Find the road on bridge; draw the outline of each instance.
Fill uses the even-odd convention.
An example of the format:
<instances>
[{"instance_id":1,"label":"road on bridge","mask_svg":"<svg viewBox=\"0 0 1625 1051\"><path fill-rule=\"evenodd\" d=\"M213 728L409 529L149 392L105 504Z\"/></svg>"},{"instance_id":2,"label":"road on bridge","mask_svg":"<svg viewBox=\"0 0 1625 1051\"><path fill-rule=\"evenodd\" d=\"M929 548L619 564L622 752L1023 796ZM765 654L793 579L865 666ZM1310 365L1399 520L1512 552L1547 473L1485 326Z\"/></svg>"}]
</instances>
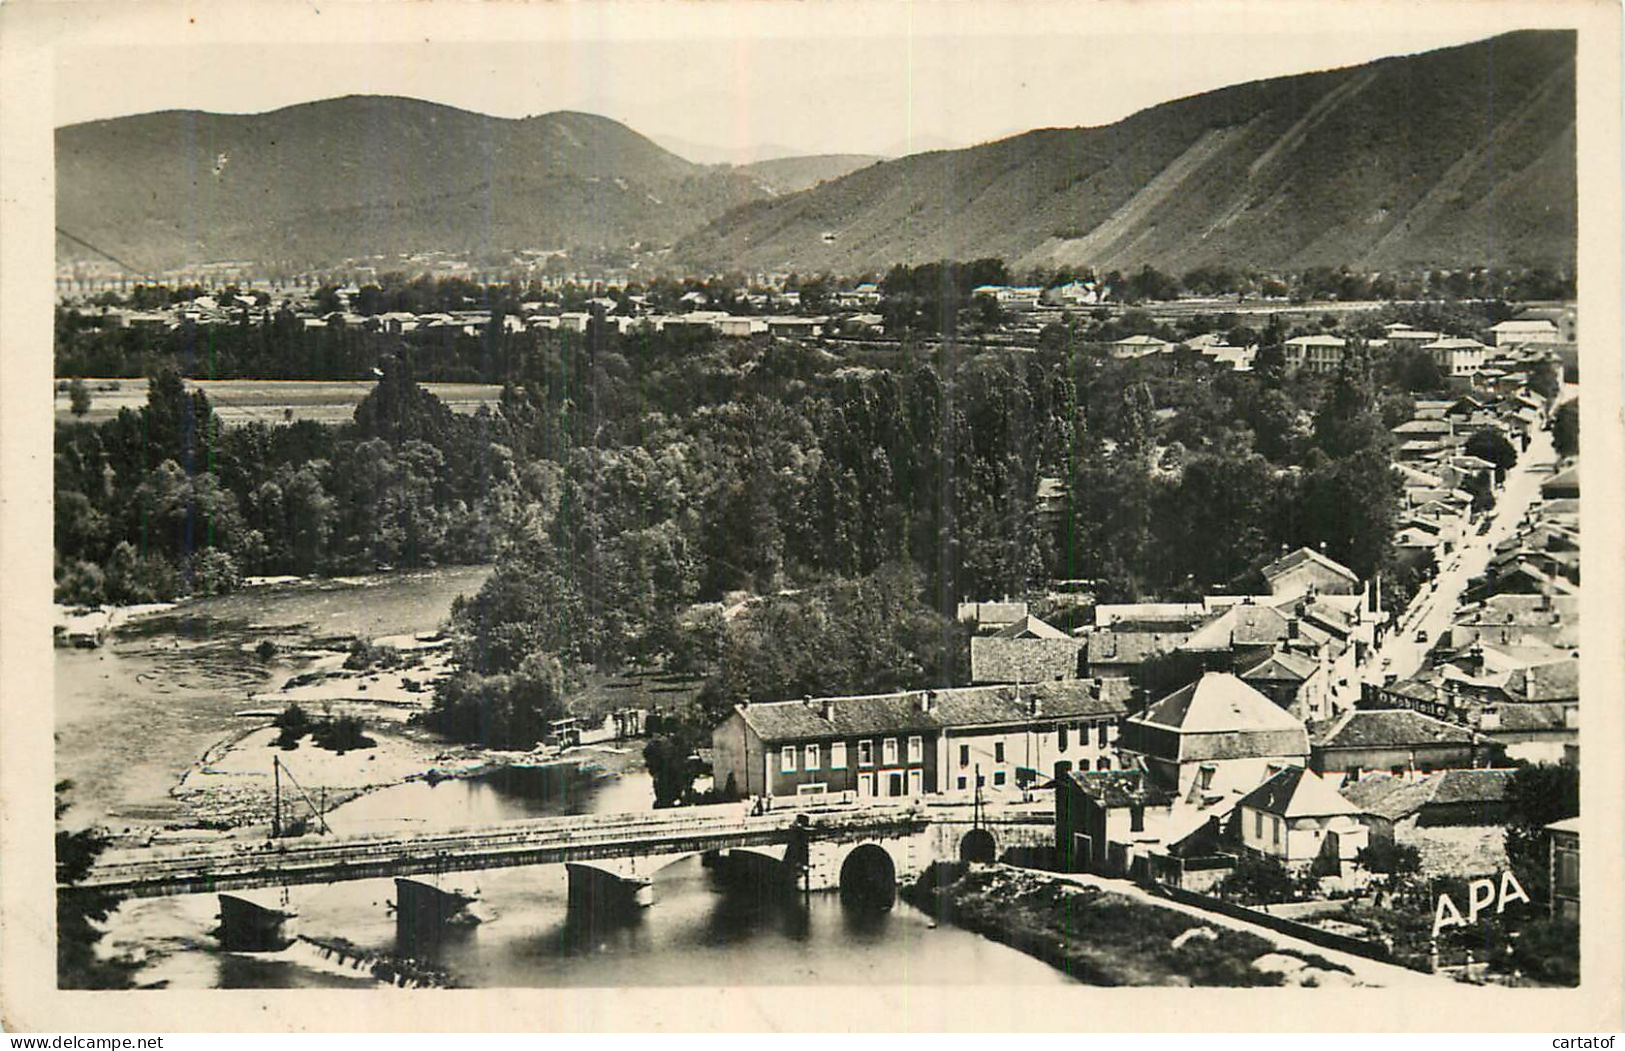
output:
<instances>
[{"instance_id":1,"label":"road on bridge","mask_svg":"<svg viewBox=\"0 0 1625 1051\"><path fill-rule=\"evenodd\" d=\"M698 853L717 849L788 843L796 833L800 813L788 810L750 817L739 804L642 813L542 819L436 833L334 837L311 836L258 843L230 841L199 848L107 852L78 887L101 889L138 897L375 878L394 876L630 857ZM918 831L928 819L914 807L883 807L807 813L807 832L822 837Z\"/></svg>"}]
</instances>

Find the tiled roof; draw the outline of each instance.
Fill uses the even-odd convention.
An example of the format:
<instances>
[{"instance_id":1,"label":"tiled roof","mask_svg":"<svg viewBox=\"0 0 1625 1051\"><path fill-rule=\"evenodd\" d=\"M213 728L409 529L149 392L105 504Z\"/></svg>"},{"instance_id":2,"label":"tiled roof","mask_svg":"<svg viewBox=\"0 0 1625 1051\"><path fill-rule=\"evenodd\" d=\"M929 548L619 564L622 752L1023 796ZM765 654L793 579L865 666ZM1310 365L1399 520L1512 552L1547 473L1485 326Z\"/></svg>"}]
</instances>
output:
<instances>
[{"instance_id":1,"label":"tiled roof","mask_svg":"<svg viewBox=\"0 0 1625 1051\"><path fill-rule=\"evenodd\" d=\"M1139 805L1160 806L1172 801L1171 795L1151 782L1143 771L1108 771L1069 773L1065 780L1082 793L1098 801L1103 807L1116 808Z\"/></svg>"},{"instance_id":2,"label":"tiled roof","mask_svg":"<svg viewBox=\"0 0 1625 1051\"><path fill-rule=\"evenodd\" d=\"M1219 650L1239 646L1271 644L1287 638L1289 633L1287 617L1274 608L1250 604L1240 604L1231 607L1196 630L1181 648L1188 650Z\"/></svg>"},{"instance_id":3,"label":"tiled roof","mask_svg":"<svg viewBox=\"0 0 1625 1051\"><path fill-rule=\"evenodd\" d=\"M1465 727L1433 718L1411 709L1356 709L1346 713L1330 726L1315 744L1317 748L1397 748L1434 745L1456 745L1487 744L1488 740Z\"/></svg>"},{"instance_id":4,"label":"tiled roof","mask_svg":"<svg viewBox=\"0 0 1625 1051\"><path fill-rule=\"evenodd\" d=\"M743 719L765 741L772 742L838 736L855 736L878 733L925 732L949 728L1027 723L1037 719L1119 717L1126 711L1126 680L1104 680L1099 687L1087 679L1024 685L998 685L794 701L760 702L735 707Z\"/></svg>"},{"instance_id":5,"label":"tiled roof","mask_svg":"<svg viewBox=\"0 0 1625 1051\"><path fill-rule=\"evenodd\" d=\"M1276 774L1241 798L1237 805L1250 807L1287 818L1356 815L1362 812L1318 776L1301 767L1290 767Z\"/></svg>"},{"instance_id":6,"label":"tiled roof","mask_svg":"<svg viewBox=\"0 0 1625 1051\"><path fill-rule=\"evenodd\" d=\"M1365 813L1397 821L1416 813L1433 795L1434 787L1427 779L1412 780L1385 773L1367 775L1341 788L1341 795Z\"/></svg>"},{"instance_id":7,"label":"tiled roof","mask_svg":"<svg viewBox=\"0 0 1625 1051\"><path fill-rule=\"evenodd\" d=\"M1516 772L1512 769L1451 769L1434 774L1429 780L1434 782L1436 787L1429 802L1439 804L1482 803L1496 803L1504 801L1512 779Z\"/></svg>"},{"instance_id":8,"label":"tiled roof","mask_svg":"<svg viewBox=\"0 0 1625 1051\"><path fill-rule=\"evenodd\" d=\"M1579 661L1573 657L1546 664L1513 670L1508 677L1505 689L1508 695L1515 699L1537 702L1570 701L1578 699Z\"/></svg>"},{"instance_id":9,"label":"tiled roof","mask_svg":"<svg viewBox=\"0 0 1625 1051\"><path fill-rule=\"evenodd\" d=\"M1562 730L1567 728L1566 705L1554 702L1500 704L1495 708L1500 725L1488 732L1521 732Z\"/></svg>"},{"instance_id":10,"label":"tiled roof","mask_svg":"<svg viewBox=\"0 0 1625 1051\"><path fill-rule=\"evenodd\" d=\"M1358 582L1358 578L1353 571L1308 547L1301 547L1265 566L1262 572L1266 580L1271 580L1307 562L1314 562L1352 581Z\"/></svg>"},{"instance_id":11,"label":"tiled roof","mask_svg":"<svg viewBox=\"0 0 1625 1051\"><path fill-rule=\"evenodd\" d=\"M1200 679L1164 698L1130 721L1174 729L1184 733L1296 731L1303 732L1303 724L1261 693L1234 675L1209 671Z\"/></svg>"},{"instance_id":12,"label":"tiled roof","mask_svg":"<svg viewBox=\"0 0 1625 1051\"><path fill-rule=\"evenodd\" d=\"M1285 651L1278 651L1242 674L1241 678L1248 681L1281 682L1302 682L1313 676L1319 667L1317 662L1305 656Z\"/></svg>"},{"instance_id":13,"label":"tiled roof","mask_svg":"<svg viewBox=\"0 0 1625 1051\"><path fill-rule=\"evenodd\" d=\"M1024 638L1028 636L1045 639L1071 639L1068 635L1039 618L1030 614L1026 614L1018 620L1003 628L996 633L995 637L1010 639Z\"/></svg>"},{"instance_id":14,"label":"tiled roof","mask_svg":"<svg viewBox=\"0 0 1625 1051\"><path fill-rule=\"evenodd\" d=\"M1180 647L1190 636L1190 632L1130 632L1096 631L1086 637L1086 660L1092 664L1137 664L1156 656L1171 652Z\"/></svg>"}]
</instances>

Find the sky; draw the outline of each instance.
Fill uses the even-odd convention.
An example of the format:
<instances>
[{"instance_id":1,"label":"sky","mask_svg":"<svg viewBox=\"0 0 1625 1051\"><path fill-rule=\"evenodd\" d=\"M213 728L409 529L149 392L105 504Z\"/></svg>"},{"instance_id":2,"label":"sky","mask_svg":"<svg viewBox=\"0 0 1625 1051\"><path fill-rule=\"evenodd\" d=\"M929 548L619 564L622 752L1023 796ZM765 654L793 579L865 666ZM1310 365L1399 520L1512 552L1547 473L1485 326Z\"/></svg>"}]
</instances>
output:
<instances>
[{"instance_id":1,"label":"sky","mask_svg":"<svg viewBox=\"0 0 1625 1051\"><path fill-rule=\"evenodd\" d=\"M175 108L244 113L353 93L408 95L506 118L575 109L611 117L695 160L710 163L798 153L861 153L886 155L981 142L1037 127L1107 124L1153 104L1244 81L1342 66L1481 39L1505 28L1464 17L1423 23L1415 19L1215 19L1198 29L1188 20L1107 18L1116 8L1077 4L1048 5L1037 18L976 4L786 5L758 4L631 7L632 18L607 18L575 5L549 7L544 18L459 18L453 31L412 34L375 16L341 27L336 16L316 32L298 18L203 24L190 16L183 32L149 19L152 39L138 47L90 32L57 48L54 111L56 125Z\"/></svg>"}]
</instances>

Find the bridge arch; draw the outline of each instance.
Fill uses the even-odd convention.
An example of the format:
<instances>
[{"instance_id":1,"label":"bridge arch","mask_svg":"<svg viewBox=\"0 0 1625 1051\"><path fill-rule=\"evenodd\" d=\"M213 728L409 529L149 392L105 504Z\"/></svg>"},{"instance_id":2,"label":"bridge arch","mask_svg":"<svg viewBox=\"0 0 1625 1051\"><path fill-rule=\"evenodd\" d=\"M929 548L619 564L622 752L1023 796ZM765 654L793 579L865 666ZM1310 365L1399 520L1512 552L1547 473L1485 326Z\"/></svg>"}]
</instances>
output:
<instances>
[{"instance_id":1,"label":"bridge arch","mask_svg":"<svg viewBox=\"0 0 1625 1051\"><path fill-rule=\"evenodd\" d=\"M996 860L999 850L997 839L991 830L984 828L973 828L961 838L958 849L959 860L965 862L990 863Z\"/></svg>"},{"instance_id":2,"label":"bridge arch","mask_svg":"<svg viewBox=\"0 0 1625 1051\"><path fill-rule=\"evenodd\" d=\"M894 904L897 890L897 867L890 853L885 847L872 843L857 845L847 854L840 868L839 888L844 901L869 907L888 909Z\"/></svg>"}]
</instances>

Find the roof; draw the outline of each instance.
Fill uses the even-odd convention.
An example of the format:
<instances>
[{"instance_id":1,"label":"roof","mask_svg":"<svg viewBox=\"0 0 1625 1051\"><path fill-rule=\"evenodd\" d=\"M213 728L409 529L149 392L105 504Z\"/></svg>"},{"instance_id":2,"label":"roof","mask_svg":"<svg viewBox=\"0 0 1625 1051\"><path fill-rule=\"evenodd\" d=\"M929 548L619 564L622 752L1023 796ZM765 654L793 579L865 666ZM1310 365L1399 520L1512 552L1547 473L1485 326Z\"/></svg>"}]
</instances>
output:
<instances>
[{"instance_id":1,"label":"roof","mask_svg":"<svg viewBox=\"0 0 1625 1051\"><path fill-rule=\"evenodd\" d=\"M1085 660L1092 664L1138 664L1157 656L1171 652L1183 645L1190 636L1190 632L1138 632L1094 631L1085 638Z\"/></svg>"},{"instance_id":2,"label":"roof","mask_svg":"<svg viewBox=\"0 0 1625 1051\"><path fill-rule=\"evenodd\" d=\"M1580 832L1580 820L1578 816L1550 823L1544 827L1548 830L1557 832L1571 833L1577 836Z\"/></svg>"},{"instance_id":3,"label":"roof","mask_svg":"<svg viewBox=\"0 0 1625 1051\"><path fill-rule=\"evenodd\" d=\"M1169 346L1168 341L1152 336L1144 334L1131 336L1115 341L1114 345L1123 346Z\"/></svg>"},{"instance_id":4,"label":"roof","mask_svg":"<svg viewBox=\"0 0 1625 1051\"><path fill-rule=\"evenodd\" d=\"M1532 703L1510 703L1497 705L1495 711L1498 721L1498 725L1490 733L1532 732L1568 729L1566 705L1554 702L1536 702Z\"/></svg>"},{"instance_id":5,"label":"roof","mask_svg":"<svg viewBox=\"0 0 1625 1051\"><path fill-rule=\"evenodd\" d=\"M1250 604L1238 604L1229 607L1195 631L1181 648L1189 650L1222 650L1236 646L1272 644L1287 637L1289 633L1288 617L1272 607Z\"/></svg>"},{"instance_id":6,"label":"roof","mask_svg":"<svg viewBox=\"0 0 1625 1051\"><path fill-rule=\"evenodd\" d=\"M1433 775L1429 780L1435 784L1430 802L1436 804L1485 804L1503 802L1516 769L1495 768L1491 769L1450 769Z\"/></svg>"},{"instance_id":7,"label":"roof","mask_svg":"<svg viewBox=\"0 0 1625 1051\"><path fill-rule=\"evenodd\" d=\"M1185 733L1263 732L1285 730L1303 731L1303 724L1264 695L1232 673L1207 672L1197 681L1169 695L1129 721L1172 729Z\"/></svg>"},{"instance_id":8,"label":"roof","mask_svg":"<svg viewBox=\"0 0 1625 1051\"><path fill-rule=\"evenodd\" d=\"M1290 767L1274 775L1240 799L1237 806L1246 806L1286 818L1357 815L1362 811L1319 777L1302 767Z\"/></svg>"},{"instance_id":9,"label":"roof","mask_svg":"<svg viewBox=\"0 0 1625 1051\"><path fill-rule=\"evenodd\" d=\"M1365 813L1395 821L1401 820L1415 813L1432 797L1435 786L1430 783L1431 778L1409 779L1386 773L1366 775L1344 786L1340 794Z\"/></svg>"},{"instance_id":10,"label":"roof","mask_svg":"<svg viewBox=\"0 0 1625 1051\"><path fill-rule=\"evenodd\" d=\"M1428 350L1449 350L1464 349L1489 350L1486 346L1475 339L1459 338L1440 339L1426 345L1421 349Z\"/></svg>"},{"instance_id":11,"label":"roof","mask_svg":"<svg viewBox=\"0 0 1625 1051\"><path fill-rule=\"evenodd\" d=\"M734 710L766 742L885 733L924 732L963 727L1029 723L1033 720L1121 716L1126 710L1127 693L1116 680L1103 681L1099 686L1089 680L1071 680L1018 686L996 685L792 701L764 702L737 705Z\"/></svg>"},{"instance_id":12,"label":"roof","mask_svg":"<svg viewBox=\"0 0 1625 1051\"><path fill-rule=\"evenodd\" d=\"M1329 335L1321 334L1295 337L1284 342L1289 346L1304 346L1345 347L1347 342L1341 338Z\"/></svg>"},{"instance_id":13,"label":"roof","mask_svg":"<svg viewBox=\"0 0 1625 1051\"><path fill-rule=\"evenodd\" d=\"M1134 603L1130 604L1098 604L1095 608L1095 624L1099 627L1107 627L1117 623L1142 623L1159 622L1178 623L1183 625L1196 623L1206 616L1208 607L1203 603Z\"/></svg>"},{"instance_id":14,"label":"roof","mask_svg":"<svg viewBox=\"0 0 1625 1051\"><path fill-rule=\"evenodd\" d=\"M1104 807L1115 808L1134 806L1158 806L1168 804L1173 799L1170 794L1150 781L1143 771L1105 771L1069 773L1062 779L1063 783L1096 800Z\"/></svg>"},{"instance_id":15,"label":"roof","mask_svg":"<svg viewBox=\"0 0 1625 1051\"><path fill-rule=\"evenodd\" d=\"M1491 326L1490 330L1497 333L1506 332L1555 331L1555 327L1550 320L1541 319L1539 320L1506 320Z\"/></svg>"},{"instance_id":16,"label":"roof","mask_svg":"<svg viewBox=\"0 0 1625 1051\"><path fill-rule=\"evenodd\" d=\"M1508 695L1523 700L1539 702L1578 700L1579 660L1572 657L1532 667L1515 669L1509 675L1505 688Z\"/></svg>"},{"instance_id":17,"label":"roof","mask_svg":"<svg viewBox=\"0 0 1625 1051\"><path fill-rule=\"evenodd\" d=\"M1027 613L1019 619L999 630L994 637L1012 639L1031 637L1046 639L1057 639L1070 640L1070 636L1037 617Z\"/></svg>"},{"instance_id":18,"label":"roof","mask_svg":"<svg viewBox=\"0 0 1625 1051\"><path fill-rule=\"evenodd\" d=\"M1353 571L1308 547L1301 547L1264 567L1262 572L1266 580L1272 580L1303 564L1311 562L1321 566L1356 583L1360 580Z\"/></svg>"},{"instance_id":19,"label":"roof","mask_svg":"<svg viewBox=\"0 0 1625 1051\"><path fill-rule=\"evenodd\" d=\"M1346 713L1328 727L1315 743L1316 748L1344 749L1363 748L1397 748L1423 746L1488 744L1487 739L1465 727L1428 716L1414 710L1402 709L1355 709Z\"/></svg>"},{"instance_id":20,"label":"roof","mask_svg":"<svg viewBox=\"0 0 1625 1051\"><path fill-rule=\"evenodd\" d=\"M1276 682L1302 682L1313 676L1320 666L1317 662L1305 656L1287 651L1278 651L1242 674L1242 679L1249 681Z\"/></svg>"}]
</instances>

